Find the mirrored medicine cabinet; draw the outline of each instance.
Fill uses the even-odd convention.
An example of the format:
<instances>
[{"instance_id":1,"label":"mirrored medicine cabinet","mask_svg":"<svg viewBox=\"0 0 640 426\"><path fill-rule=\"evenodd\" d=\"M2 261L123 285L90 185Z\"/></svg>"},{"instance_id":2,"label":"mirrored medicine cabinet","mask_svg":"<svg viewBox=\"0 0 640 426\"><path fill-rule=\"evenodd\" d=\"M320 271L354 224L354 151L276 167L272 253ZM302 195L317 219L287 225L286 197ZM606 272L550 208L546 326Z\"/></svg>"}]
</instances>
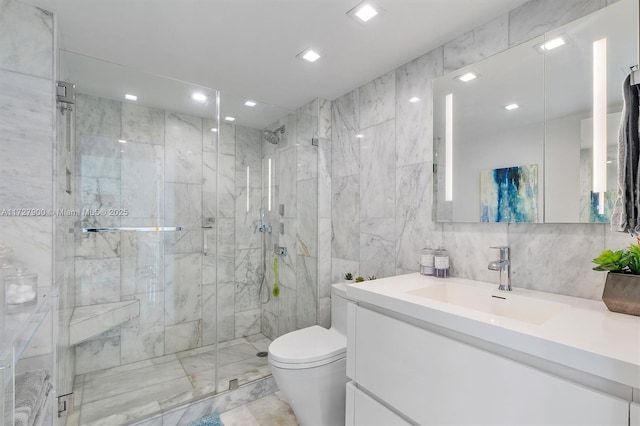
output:
<instances>
[{"instance_id":1,"label":"mirrored medicine cabinet","mask_svg":"<svg viewBox=\"0 0 640 426\"><path fill-rule=\"evenodd\" d=\"M617 190L617 136L622 107L622 82L638 60L638 0L622 0L616 3L529 41L434 80L434 216L438 222L498 222L577 223L608 222Z\"/></svg>"}]
</instances>

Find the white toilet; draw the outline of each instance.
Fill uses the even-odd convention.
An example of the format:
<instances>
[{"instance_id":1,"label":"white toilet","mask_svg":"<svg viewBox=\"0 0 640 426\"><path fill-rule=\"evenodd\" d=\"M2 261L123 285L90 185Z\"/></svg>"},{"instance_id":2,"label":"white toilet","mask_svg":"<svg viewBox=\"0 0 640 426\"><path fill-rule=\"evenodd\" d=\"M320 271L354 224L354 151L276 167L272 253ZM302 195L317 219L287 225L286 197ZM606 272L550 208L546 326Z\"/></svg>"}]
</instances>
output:
<instances>
[{"instance_id":1,"label":"white toilet","mask_svg":"<svg viewBox=\"0 0 640 426\"><path fill-rule=\"evenodd\" d=\"M326 329L316 325L288 333L274 340L269 347L269 363L272 374L278 387L292 408L301 426L329 426L344 425L345 420L346 374L346 319L347 309L346 288L345 284L334 284L332 288L331 301L331 329Z\"/></svg>"}]
</instances>

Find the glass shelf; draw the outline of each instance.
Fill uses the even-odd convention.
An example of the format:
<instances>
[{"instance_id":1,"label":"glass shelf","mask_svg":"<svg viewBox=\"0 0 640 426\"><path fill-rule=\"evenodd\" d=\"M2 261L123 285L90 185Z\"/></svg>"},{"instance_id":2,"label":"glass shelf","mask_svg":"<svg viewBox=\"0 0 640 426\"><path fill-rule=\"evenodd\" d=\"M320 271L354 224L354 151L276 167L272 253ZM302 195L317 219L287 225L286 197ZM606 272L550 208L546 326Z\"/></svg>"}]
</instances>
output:
<instances>
[{"instance_id":1,"label":"glass shelf","mask_svg":"<svg viewBox=\"0 0 640 426\"><path fill-rule=\"evenodd\" d=\"M53 287L38 287L38 303L34 305L9 311L4 306L2 309L2 319L4 322L2 330L0 330L0 369L11 367L14 359L19 360L47 316L51 308L54 295Z\"/></svg>"}]
</instances>

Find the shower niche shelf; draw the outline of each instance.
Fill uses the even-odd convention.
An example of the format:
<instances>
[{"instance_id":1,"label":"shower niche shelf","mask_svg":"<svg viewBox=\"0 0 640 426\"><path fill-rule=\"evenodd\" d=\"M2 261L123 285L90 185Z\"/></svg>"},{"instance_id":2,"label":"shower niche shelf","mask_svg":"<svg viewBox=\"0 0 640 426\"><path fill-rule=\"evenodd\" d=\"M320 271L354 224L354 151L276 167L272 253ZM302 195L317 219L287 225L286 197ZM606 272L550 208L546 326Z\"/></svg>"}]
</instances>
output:
<instances>
[{"instance_id":1,"label":"shower niche shelf","mask_svg":"<svg viewBox=\"0 0 640 426\"><path fill-rule=\"evenodd\" d=\"M69 335L70 345L76 345L92 337L99 335L104 332L133 318L139 317L140 313L140 305L138 300L127 300L118 302L106 303L76 307L71 317Z\"/></svg>"}]
</instances>

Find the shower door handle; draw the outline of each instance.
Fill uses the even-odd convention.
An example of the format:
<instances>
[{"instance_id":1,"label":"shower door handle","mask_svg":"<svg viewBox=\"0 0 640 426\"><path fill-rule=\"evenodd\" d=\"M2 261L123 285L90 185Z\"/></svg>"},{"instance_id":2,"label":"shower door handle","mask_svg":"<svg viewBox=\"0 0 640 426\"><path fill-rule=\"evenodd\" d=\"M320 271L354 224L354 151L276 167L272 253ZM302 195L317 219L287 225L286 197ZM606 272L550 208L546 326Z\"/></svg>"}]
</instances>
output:
<instances>
[{"instance_id":1,"label":"shower door handle","mask_svg":"<svg viewBox=\"0 0 640 426\"><path fill-rule=\"evenodd\" d=\"M90 228L82 228L82 233L102 233L124 231L147 232L164 232L179 231L183 231L185 228L181 226L176 226L174 227L112 227Z\"/></svg>"}]
</instances>

